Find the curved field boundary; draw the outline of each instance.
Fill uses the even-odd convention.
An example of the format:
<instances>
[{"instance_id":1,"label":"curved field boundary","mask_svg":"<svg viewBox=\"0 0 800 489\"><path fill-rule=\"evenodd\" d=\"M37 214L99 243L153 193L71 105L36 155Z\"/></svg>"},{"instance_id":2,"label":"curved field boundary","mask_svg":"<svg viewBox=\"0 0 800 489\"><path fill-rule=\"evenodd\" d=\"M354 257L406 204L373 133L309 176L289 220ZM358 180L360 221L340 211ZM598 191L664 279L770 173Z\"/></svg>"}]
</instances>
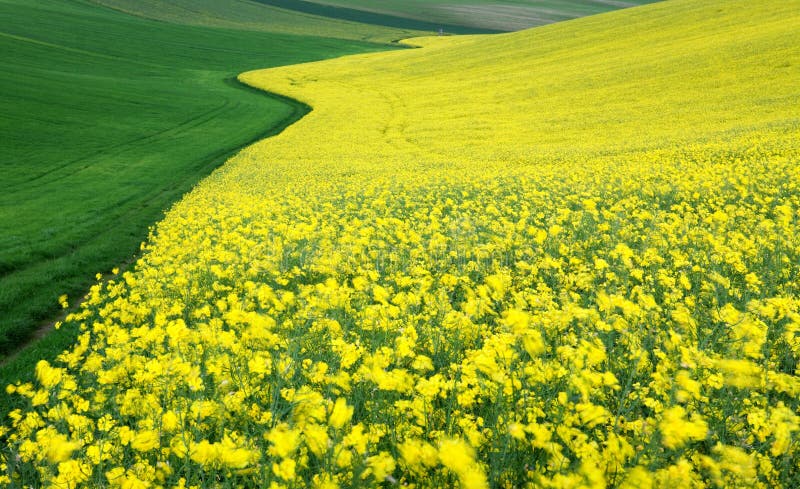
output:
<instances>
[{"instance_id":1,"label":"curved field boundary","mask_svg":"<svg viewBox=\"0 0 800 489\"><path fill-rule=\"evenodd\" d=\"M210 170L218 167L232 157L242 149L264 139L275 136L281 133L288 127L301 119L313 110L309 105L294 99L250 86L240 81L235 76L225 80L226 84L234 88L274 99L286 104L292 109L291 113L271 126L267 130L244 143L233 148L224 148L210 155L201 166ZM53 330L55 323L67 315L63 313L56 317L43 322L36 328L30 339L14 347L3 348L4 344L0 342L0 352L6 353L11 352L7 358L0 358L0 379L4 378L2 368L11 363L30 345L44 337L49 331ZM137 257L132 257L121 264L120 269L125 270L136 261ZM4 273L0 270L0 278L18 273L24 273L25 269ZM76 302L69 310L76 310L81 302ZM104 239L101 234L95 239ZM108 274L107 278L113 276Z\"/></svg>"},{"instance_id":2,"label":"curved field boundary","mask_svg":"<svg viewBox=\"0 0 800 489\"><path fill-rule=\"evenodd\" d=\"M233 148L226 148L212 154L206 161L214 161L232 156L235 152L260 140L280 133L287 127L300 119L311 110L309 106L290 98L262 90L256 89L239 81L234 76L224 80L226 85L242 90L272 98L286 104L292 108L292 112L286 117L280 120L264 133L256 136L244 143ZM129 147L134 144L138 144L152 139L159 138L171 137L189 128L197 127L212 120L229 105L230 101L226 100L219 106L189 119L180 124L157 133L147 135L128 141L124 141L94 153L90 156L96 156L111 153L116 149ZM34 175L19 183L30 183L42 179L71 165L82 162L89 156L81 156L57 166L50 168L43 172ZM8 274L0 268L0 277Z\"/></svg>"},{"instance_id":3,"label":"curved field boundary","mask_svg":"<svg viewBox=\"0 0 800 489\"><path fill-rule=\"evenodd\" d=\"M119 482L180 487L292 485L462 487L584 485L588 487L743 487L754 479L775 487L798 487L798 432L800 333L800 148L796 113L800 48L794 40L799 9L780 0L754 5L744 0L677 1L497 36L435 37L413 41L425 49L366 54L245 73L239 79L315 107L302 123L241 151L176 203L152 231L134 270L97 287L65 326L85 331L55 363L36 363L37 384L7 388L22 410L11 417L6 450L9 476L23 485L54 485L67 469L80 474L76 487L100 487Z\"/></svg>"},{"instance_id":4,"label":"curved field boundary","mask_svg":"<svg viewBox=\"0 0 800 489\"><path fill-rule=\"evenodd\" d=\"M8 356L0 359L0 384L6 385L27 377L35 370L36 363L42 359L42 351L61 352L74 344L79 333L79 328L67 326L59 330L55 329L56 324L64 320L68 313L77 311L84 299L72 304L69 309L39 324L34 332L25 331L29 338L21 344L9 345L0 343L0 351ZM245 143L233 148L224 148L210 155L202 165L207 174L227 161L242 149L247 147L258 141L278 135L312 111L310 106L297 100L264 90L252 87L232 77L225 80L226 84L232 88L271 98L285 104L291 108L291 112L285 117ZM101 282L113 279L123 272L132 268L139 258L138 254L119 264L119 274L107 274L101 278ZM0 401L0 417L5 418L6 414L16 407L9 398ZM106 237L101 234L94 239L102 241ZM42 348L29 348L35 344L41 344ZM192 182L182 182L175 185L188 185ZM15 273L25 273L24 269ZM119 219L125 219L124 215Z\"/></svg>"},{"instance_id":5,"label":"curved field boundary","mask_svg":"<svg viewBox=\"0 0 800 489\"><path fill-rule=\"evenodd\" d=\"M0 17L8 19L0 30L1 70L6 74L0 87L2 150L0 206L0 358L24 344L42 321L50 321L59 311L57 298L65 293L73 300L87 292L95 272L105 272L135 254L149 227L196 182L210 172L244 144L265 136L282 117L298 118L307 110L229 86L224 80L248 69L311 61L345 54L387 49L393 46L317 35L303 35L224 29L161 22L128 15L87 1L0 1ZM387 30L386 41L401 31ZM253 3L255 9L273 9ZM307 18L290 12L287 17Z\"/></svg>"},{"instance_id":6,"label":"curved field boundary","mask_svg":"<svg viewBox=\"0 0 800 489\"><path fill-rule=\"evenodd\" d=\"M301 119L314 109L312 107L298 100L251 86L244 83L235 77L230 77L224 81L228 85L246 91L269 97L289 105L292 109L292 113L271 126L268 130L244 144L238 147L240 149L266 138L278 135L288 127ZM231 156L239 150L228 151Z\"/></svg>"}]
</instances>

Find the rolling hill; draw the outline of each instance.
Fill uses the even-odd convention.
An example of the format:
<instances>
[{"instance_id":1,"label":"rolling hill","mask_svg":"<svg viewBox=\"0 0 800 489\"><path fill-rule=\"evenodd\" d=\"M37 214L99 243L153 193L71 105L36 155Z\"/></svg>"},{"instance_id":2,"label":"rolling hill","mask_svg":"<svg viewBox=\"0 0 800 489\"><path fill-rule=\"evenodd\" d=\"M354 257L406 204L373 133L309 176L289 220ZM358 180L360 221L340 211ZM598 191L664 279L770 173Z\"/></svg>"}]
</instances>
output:
<instances>
[{"instance_id":1,"label":"rolling hill","mask_svg":"<svg viewBox=\"0 0 800 489\"><path fill-rule=\"evenodd\" d=\"M74 301L86 294L96 272L106 273L130 260L150 227L176 199L243 145L283 127L306 112L307 107L242 86L234 77L243 70L316 60L352 53L392 48L386 45L343 39L172 24L136 17L85 2L66 0L23 1L0 0L0 47L4 55L0 61L4 75L0 85L2 151L0 193L0 357L26 342L42 322L50 320L59 311L58 297L65 293ZM49 338L56 346L43 346L29 354L32 361L59 352L74 339ZM3 367L5 379L33 372L31 363ZM322 23L319 32L328 37L330 24ZM298 25L308 19L294 16Z\"/></svg>"},{"instance_id":2,"label":"rolling hill","mask_svg":"<svg viewBox=\"0 0 800 489\"><path fill-rule=\"evenodd\" d=\"M378 42L387 42L421 35L427 31L404 28L391 28L391 16L368 19L359 18L355 21L282 8L253 0L174 0L167 2L160 0L92 0L94 3L136 16L178 24L182 24L252 30L276 33L307 35ZM375 25L367 21L384 19L383 23ZM429 33L434 29L427 29Z\"/></svg>"},{"instance_id":3,"label":"rolling hill","mask_svg":"<svg viewBox=\"0 0 800 489\"><path fill-rule=\"evenodd\" d=\"M513 31L556 22L582 17L653 2L654 0L509 0L501 2L486 0L385 0L378 2L367 0L278 0L285 6L313 4L360 10L380 14L467 27L475 29L485 29L505 31ZM277 3L271 0L265 3Z\"/></svg>"},{"instance_id":4,"label":"rolling hill","mask_svg":"<svg viewBox=\"0 0 800 489\"><path fill-rule=\"evenodd\" d=\"M517 0L501 2L486 0L429 1L425 0L385 0L380 2L359 0L178 0L167 3L157 0L92 0L98 3L136 15L178 23L236 27L275 32L327 35L334 37L378 41L386 40L387 36L394 40L441 30L449 34L482 33L517 30L653 2L655 0L546 0Z\"/></svg>"},{"instance_id":5,"label":"rolling hill","mask_svg":"<svg viewBox=\"0 0 800 489\"><path fill-rule=\"evenodd\" d=\"M84 304L63 325L81 336L56 362L38 362L35 382L7 389L20 404L6 433L6 479L28 484L231 487L295 486L340 487L411 485L418 487L798 487L800 274L800 119L800 46L796 41L800 2L674 0L509 34L415 39L420 49L358 55L242 74L243 82L305 102L314 110L283 133L245 148L188 193L153 230L133 270L95 286Z\"/></svg>"}]
</instances>

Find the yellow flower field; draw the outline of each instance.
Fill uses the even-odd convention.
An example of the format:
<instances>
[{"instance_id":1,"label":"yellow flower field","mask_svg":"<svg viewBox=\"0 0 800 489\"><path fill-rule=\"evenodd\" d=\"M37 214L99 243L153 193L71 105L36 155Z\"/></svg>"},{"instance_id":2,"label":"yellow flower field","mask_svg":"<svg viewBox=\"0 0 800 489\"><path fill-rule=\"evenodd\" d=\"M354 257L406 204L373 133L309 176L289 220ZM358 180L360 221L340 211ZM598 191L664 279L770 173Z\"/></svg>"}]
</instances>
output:
<instances>
[{"instance_id":1,"label":"yellow flower field","mask_svg":"<svg viewBox=\"0 0 800 489\"><path fill-rule=\"evenodd\" d=\"M205 488L210 487L531 487L564 488L798 487L800 483L800 87L800 1L674 0L511 34L411 40L419 49L364 55L243 74L242 81L304 101L315 110L281 134L245 149L178 203L155 228L134 271L95 287L80 311L67 320L83 329L79 342L53 365L39 362L36 385L8 386L9 394L28 398L4 432L3 482L15 487Z\"/></svg>"}]
</instances>

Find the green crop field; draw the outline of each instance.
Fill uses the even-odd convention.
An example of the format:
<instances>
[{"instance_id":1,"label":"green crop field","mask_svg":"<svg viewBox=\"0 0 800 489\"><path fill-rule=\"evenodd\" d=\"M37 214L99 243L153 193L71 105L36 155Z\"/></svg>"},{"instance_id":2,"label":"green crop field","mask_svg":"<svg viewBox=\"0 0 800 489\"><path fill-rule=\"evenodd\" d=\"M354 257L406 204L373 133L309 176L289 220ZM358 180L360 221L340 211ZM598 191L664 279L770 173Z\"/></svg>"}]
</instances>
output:
<instances>
[{"instance_id":1,"label":"green crop field","mask_svg":"<svg viewBox=\"0 0 800 489\"><path fill-rule=\"evenodd\" d=\"M454 34L477 33L516 30L652 2L656 0L510 0L500 2L495 0L385 0L378 2L366 0L175 0L167 3L160 0L93 0L98 3L135 15L172 22L254 29L294 33L323 33L328 36L376 41L412 37L427 31L443 31Z\"/></svg>"},{"instance_id":2,"label":"green crop field","mask_svg":"<svg viewBox=\"0 0 800 489\"><path fill-rule=\"evenodd\" d=\"M426 32L410 29L398 29L386 27L386 22L380 25L364 23L369 20L360 15L356 22L267 5L273 2L259 2L255 0L171 0L167 2L163 0L93 0L95 3L137 16L173 23L219 27L232 27L238 29L308 35L381 42L422 35ZM313 8L320 5L303 3Z\"/></svg>"},{"instance_id":3,"label":"green crop field","mask_svg":"<svg viewBox=\"0 0 800 489\"><path fill-rule=\"evenodd\" d=\"M0 191L0 359L24 344L58 312L58 296L66 293L72 303L85 295L97 272L105 272L132 259L149 228L178 197L243 145L299 118L306 107L244 87L234 80L237 74L248 69L290 64L390 47L351 40L181 25L149 20L78 0L4 0L0 2L0 108L0 145L2 149ZM13 362L5 361L0 370L0 383L31 375L33 362L55 355L73 340L69 334L52 334ZM290 13L284 20L301 24L308 18ZM377 30L364 25L365 38L376 35ZM399 34L386 29L386 40Z\"/></svg>"},{"instance_id":4,"label":"green crop field","mask_svg":"<svg viewBox=\"0 0 800 489\"><path fill-rule=\"evenodd\" d=\"M506 0L501 2L489 0L385 0L378 2L371 0L279 0L283 4L314 4L355 9L378 14L425 21L431 23L452 24L468 28L510 31L596 14L652 2L657 0ZM279 3L274 1L267 1L272 4Z\"/></svg>"}]
</instances>

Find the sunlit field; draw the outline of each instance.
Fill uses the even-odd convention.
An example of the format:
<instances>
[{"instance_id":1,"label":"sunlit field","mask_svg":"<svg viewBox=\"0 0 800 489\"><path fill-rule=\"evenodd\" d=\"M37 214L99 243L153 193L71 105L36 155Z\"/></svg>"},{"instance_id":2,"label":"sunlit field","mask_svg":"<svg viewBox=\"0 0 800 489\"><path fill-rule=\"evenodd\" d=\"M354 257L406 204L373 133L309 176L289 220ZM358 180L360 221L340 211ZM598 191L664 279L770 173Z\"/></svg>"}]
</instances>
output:
<instances>
[{"instance_id":1,"label":"sunlit field","mask_svg":"<svg viewBox=\"0 0 800 489\"><path fill-rule=\"evenodd\" d=\"M4 430L4 481L14 487L274 487L529 487L568 488L797 487L800 483L800 383L797 369L800 356L800 115L800 1L773 1L668 1L510 34L413 39L419 49L360 55L242 74L242 82L305 102L314 110L279 135L248 147L193 189L154 229L134 270L94 287L84 305L60 327L81 329L79 342L53 363L39 362L36 383L11 385L6 392L25 402Z\"/></svg>"}]
</instances>

